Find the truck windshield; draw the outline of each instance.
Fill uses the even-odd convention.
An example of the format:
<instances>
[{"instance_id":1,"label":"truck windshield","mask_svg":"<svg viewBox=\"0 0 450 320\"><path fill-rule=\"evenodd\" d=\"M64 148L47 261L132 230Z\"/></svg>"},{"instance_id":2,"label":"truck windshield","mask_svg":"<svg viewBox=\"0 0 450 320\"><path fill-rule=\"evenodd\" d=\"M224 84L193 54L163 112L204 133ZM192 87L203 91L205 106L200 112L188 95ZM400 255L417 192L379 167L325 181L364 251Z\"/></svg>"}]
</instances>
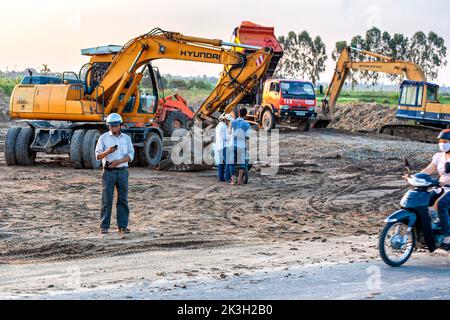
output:
<instances>
[{"instance_id":1,"label":"truck windshield","mask_svg":"<svg viewBox=\"0 0 450 320\"><path fill-rule=\"evenodd\" d=\"M281 82L281 90L282 96L283 98L300 99L315 99L315 93L314 88L311 83L305 82L295 82L289 81L291 82Z\"/></svg>"}]
</instances>

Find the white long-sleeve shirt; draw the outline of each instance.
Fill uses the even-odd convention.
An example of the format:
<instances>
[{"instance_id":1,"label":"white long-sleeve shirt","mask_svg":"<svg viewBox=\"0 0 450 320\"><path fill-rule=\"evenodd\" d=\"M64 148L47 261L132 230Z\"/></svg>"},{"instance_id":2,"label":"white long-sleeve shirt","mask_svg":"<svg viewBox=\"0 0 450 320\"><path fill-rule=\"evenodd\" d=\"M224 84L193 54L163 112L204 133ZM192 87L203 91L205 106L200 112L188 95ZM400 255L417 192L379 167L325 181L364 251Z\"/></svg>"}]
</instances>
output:
<instances>
[{"instance_id":1,"label":"white long-sleeve shirt","mask_svg":"<svg viewBox=\"0 0 450 320\"><path fill-rule=\"evenodd\" d=\"M227 147L228 133L228 129L226 124L222 121L216 126L215 131L215 150L217 151L222 150Z\"/></svg>"},{"instance_id":2,"label":"white long-sleeve shirt","mask_svg":"<svg viewBox=\"0 0 450 320\"><path fill-rule=\"evenodd\" d=\"M111 131L109 131L101 135L97 143L95 153L97 158L100 153L102 153L110 147L117 145L118 149L114 152L109 154L104 158L102 160L103 166L105 166L107 160L109 162L122 159L126 156L130 156L130 163L134 158L134 148L130 137L122 132L119 136L115 136ZM122 163L116 167L128 167L128 163Z\"/></svg>"}]
</instances>

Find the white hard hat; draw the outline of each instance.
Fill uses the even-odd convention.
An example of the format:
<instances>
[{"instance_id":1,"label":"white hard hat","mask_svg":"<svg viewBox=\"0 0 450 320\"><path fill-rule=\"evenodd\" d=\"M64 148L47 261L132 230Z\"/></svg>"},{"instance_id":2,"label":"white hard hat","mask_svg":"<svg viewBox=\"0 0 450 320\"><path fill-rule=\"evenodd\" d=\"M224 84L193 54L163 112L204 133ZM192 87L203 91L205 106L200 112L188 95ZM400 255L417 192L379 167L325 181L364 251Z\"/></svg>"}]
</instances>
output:
<instances>
[{"instance_id":1,"label":"white hard hat","mask_svg":"<svg viewBox=\"0 0 450 320\"><path fill-rule=\"evenodd\" d=\"M106 122L109 125L111 125L115 126L120 124L123 123L122 117L118 114L116 113L112 113L107 117Z\"/></svg>"},{"instance_id":2,"label":"white hard hat","mask_svg":"<svg viewBox=\"0 0 450 320\"><path fill-rule=\"evenodd\" d=\"M219 121L223 121L225 120L230 121L234 120L232 116L229 114L224 113L219 117Z\"/></svg>"}]
</instances>

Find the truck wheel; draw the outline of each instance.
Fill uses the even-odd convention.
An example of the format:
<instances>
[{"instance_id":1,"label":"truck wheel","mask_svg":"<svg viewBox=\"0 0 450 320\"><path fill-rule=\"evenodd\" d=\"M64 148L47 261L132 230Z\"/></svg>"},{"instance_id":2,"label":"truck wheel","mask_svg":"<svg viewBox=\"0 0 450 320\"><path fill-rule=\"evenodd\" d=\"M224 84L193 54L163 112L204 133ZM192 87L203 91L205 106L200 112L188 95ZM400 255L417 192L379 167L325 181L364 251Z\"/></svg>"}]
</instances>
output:
<instances>
[{"instance_id":1,"label":"truck wheel","mask_svg":"<svg viewBox=\"0 0 450 320\"><path fill-rule=\"evenodd\" d=\"M270 109L266 109L263 113L261 119L261 125L263 129L269 132L276 127L276 122L275 117L273 113Z\"/></svg>"},{"instance_id":2,"label":"truck wheel","mask_svg":"<svg viewBox=\"0 0 450 320\"><path fill-rule=\"evenodd\" d=\"M73 132L70 144L70 158L74 168L77 169L83 169L84 167L83 159L82 154L83 139L85 135L86 131L85 129L78 129Z\"/></svg>"},{"instance_id":3,"label":"truck wheel","mask_svg":"<svg viewBox=\"0 0 450 320\"><path fill-rule=\"evenodd\" d=\"M163 146L162 141L159 135L154 132L150 132L147 137L144 143L142 158L141 162L142 162L147 166L153 168L157 167L161 161L163 150Z\"/></svg>"},{"instance_id":4,"label":"truck wheel","mask_svg":"<svg viewBox=\"0 0 450 320\"><path fill-rule=\"evenodd\" d=\"M169 113L163 123L162 128L165 136L171 136L173 132L177 129L187 129L188 125L188 118L184 113L177 111L172 111L174 112L169 112Z\"/></svg>"},{"instance_id":5,"label":"truck wheel","mask_svg":"<svg viewBox=\"0 0 450 320\"><path fill-rule=\"evenodd\" d=\"M139 149L138 147L134 147L134 157L130 164L130 167L139 167L140 165L140 163L138 157L138 149Z\"/></svg>"},{"instance_id":6,"label":"truck wheel","mask_svg":"<svg viewBox=\"0 0 450 320\"><path fill-rule=\"evenodd\" d=\"M301 120L299 123L298 130L300 130L306 132L310 130L311 124L311 119L309 118L307 119Z\"/></svg>"},{"instance_id":7,"label":"truck wheel","mask_svg":"<svg viewBox=\"0 0 450 320\"><path fill-rule=\"evenodd\" d=\"M100 136L99 130L95 129L89 129L84 136L82 146L82 156L85 168L88 169L98 169L101 165L101 161L96 159L95 152L95 148L98 140Z\"/></svg>"},{"instance_id":8,"label":"truck wheel","mask_svg":"<svg viewBox=\"0 0 450 320\"><path fill-rule=\"evenodd\" d=\"M16 139L15 146L15 155L17 160L17 164L23 166L31 166L35 161L36 156L36 152L31 152L30 147L34 139L34 130L31 128L22 128L18 134Z\"/></svg>"},{"instance_id":9,"label":"truck wheel","mask_svg":"<svg viewBox=\"0 0 450 320\"><path fill-rule=\"evenodd\" d=\"M20 127L14 127L8 129L5 140L4 154L6 163L9 166L13 166L17 164L17 159L15 154L15 150L16 140L18 135L22 128Z\"/></svg>"}]
</instances>

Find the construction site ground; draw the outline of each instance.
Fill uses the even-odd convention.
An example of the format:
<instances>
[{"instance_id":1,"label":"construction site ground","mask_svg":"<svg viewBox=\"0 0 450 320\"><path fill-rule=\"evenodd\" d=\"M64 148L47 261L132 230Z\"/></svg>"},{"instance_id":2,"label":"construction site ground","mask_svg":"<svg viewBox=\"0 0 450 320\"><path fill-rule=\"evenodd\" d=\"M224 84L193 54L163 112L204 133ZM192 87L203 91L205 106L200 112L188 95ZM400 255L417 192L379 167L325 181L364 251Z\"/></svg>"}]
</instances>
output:
<instances>
[{"instance_id":1,"label":"construction site ground","mask_svg":"<svg viewBox=\"0 0 450 320\"><path fill-rule=\"evenodd\" d=\"M131 168L129 193L131 234L124 237L115 232L115 212L110 234L103 236L98 233L101 196L100 171L72 169L66 156L39 156L34 167L7 167L3 153L5 133L11 122L0 122L0 297L49 297L66 291L77 297L100 288L116 288L142 282L133 298L140 298L139 291L152 290L160 291L181 290L210 280L224 281L257 273L326 264L379 263L377 244L384 218L396 208L407 187L402 178L403 158L409 158L413 171L423 167L437 150L437 146L381 135L362 129L347 131L355 127L338 129L346 124L341 121L326 129L312 130L306 133L293 130L283 130L280 134L280 167L277 175L261 175L258 167L252 168L249 185L235 186L218 182L213 170L188 173L163 172L140 168ZM430 253L418 252L407 264L414 265L414 257L428 257Z\"/></svg>"}]
</instances>

